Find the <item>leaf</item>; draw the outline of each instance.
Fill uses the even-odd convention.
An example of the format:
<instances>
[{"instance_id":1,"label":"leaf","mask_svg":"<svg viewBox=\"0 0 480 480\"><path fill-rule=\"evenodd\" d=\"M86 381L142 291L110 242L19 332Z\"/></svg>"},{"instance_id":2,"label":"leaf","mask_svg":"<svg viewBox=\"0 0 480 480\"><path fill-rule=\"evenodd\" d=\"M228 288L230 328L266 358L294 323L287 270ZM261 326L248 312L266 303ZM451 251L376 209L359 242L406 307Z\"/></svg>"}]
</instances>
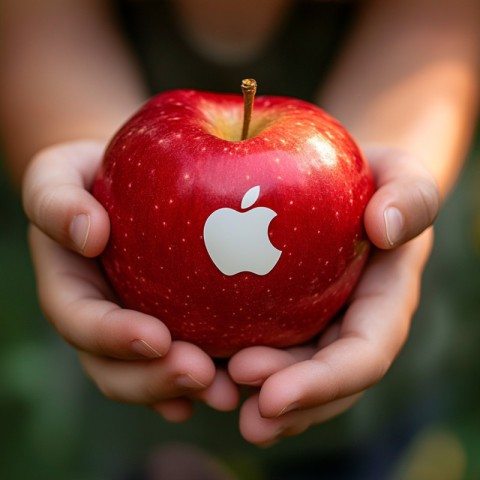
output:
<instances>
[{"instance_id":1,"label":"leaf","mask_svg":"<svg viewBox=\"0 0 480 480\"><path fill-rule=\"evenodd\" d=\"M247 191L243 197L241 204L241 209L246 209L250 207L256 202L259 197L260 191L260 186L256 186L251 188Z\"/></svg>"}]
</instances>

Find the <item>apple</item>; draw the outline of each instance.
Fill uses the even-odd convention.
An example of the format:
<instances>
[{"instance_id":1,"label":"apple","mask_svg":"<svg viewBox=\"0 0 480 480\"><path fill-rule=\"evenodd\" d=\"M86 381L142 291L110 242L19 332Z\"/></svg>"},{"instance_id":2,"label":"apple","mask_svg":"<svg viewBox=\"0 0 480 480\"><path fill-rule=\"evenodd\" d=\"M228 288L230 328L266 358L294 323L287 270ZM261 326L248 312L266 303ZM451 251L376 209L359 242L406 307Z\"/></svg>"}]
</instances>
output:
<instances>
[{"instance_id":1,"label":"apple","mask_svg":"<svg viewBox=\"0 0 480 480\"><path fill-rule=\"evenodd\" d=\"M345 128L323 110L312 104L293 98L266 96L257 97L252 115L254 82L244 81L244 96L188 90L173 90L153 97L121 127L108 146L92 191L108 212L111 223L111 239L99 259L121 305L156 316L168 326L173 338L194 343L214 357L228 357L240 349L255 345L285 347L306 342L319 333L344 305L361 275L370 247L363 225L363 211L374 190L373 176L358 147Z\"/></svg>"}]
</instances>

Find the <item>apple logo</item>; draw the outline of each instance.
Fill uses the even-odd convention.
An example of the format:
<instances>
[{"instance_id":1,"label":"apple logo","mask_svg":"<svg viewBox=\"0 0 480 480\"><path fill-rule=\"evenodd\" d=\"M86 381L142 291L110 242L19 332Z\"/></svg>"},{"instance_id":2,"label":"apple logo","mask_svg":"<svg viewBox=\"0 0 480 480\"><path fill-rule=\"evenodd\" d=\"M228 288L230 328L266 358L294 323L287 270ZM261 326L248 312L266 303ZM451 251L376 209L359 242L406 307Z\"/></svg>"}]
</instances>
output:
<instances>
[{"instance_id":1,"label":"apple logo","mask_svg":"<svg viewBox=\"0 0 480 480\"><path fill-rule=\"evenodd\" d=\"M277 263L282 252L274 247L269 240L268 231L269 224L277 214L269 208L263 207L257 207L245 212L241 212L228 208L222 208L215 211L207 218L204 227L204 240L207 251L214 264L224 274L230 276L246 271L261 275L267 275ZM245 210L251 207L259 198L260 186L254 186L246 192L241 203L241 208Z\"/></svg>"}]
</instances>

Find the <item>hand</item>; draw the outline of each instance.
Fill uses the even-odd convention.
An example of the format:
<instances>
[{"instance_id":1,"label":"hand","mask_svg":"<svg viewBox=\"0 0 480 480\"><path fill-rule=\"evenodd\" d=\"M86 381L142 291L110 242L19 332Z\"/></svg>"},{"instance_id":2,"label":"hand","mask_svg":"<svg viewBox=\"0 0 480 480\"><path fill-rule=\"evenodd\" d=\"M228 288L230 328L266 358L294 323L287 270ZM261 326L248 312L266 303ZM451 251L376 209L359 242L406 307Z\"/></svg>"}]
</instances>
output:
<instances>
[{"instance_id":1,"label":"hand","mask_svg":"<svg viewBox=\"0 0 480 480\"><path fill-rule=\"evenodd\" d=\"M346 312L325 330L316 343L282 350L264 347L252 347L237 353L229 362L229 372L234 381L240 384L256 387L260 390L245 401L240 411L240 429L245 439L255 444L268 445L283 437L299 434L313 425L327 421L353 406L365 390L381 380L401 349L408 335L411 319L419 301L420 283L423 270L431 249L433 233L430 226L438 211L439 199L435 183L430 175L415 160L404 153L377 148L369 151L369 159L375 174L378 189L370 201L365 214L365 225L371 239L380 249L374 250L358 285L351 298ZM392 227L385 224L385 210L391 206L395 207L402 222ZM415 236L410 242L400 245Z\"/></svg>"},{"instance_id":2,"label":"hand","mask_svg":"<svg viewBox=\"0 0 480 480\"><path fill-rule=\"evenodd\" d=\"M80 141L51 147L39 153L33 160L26 173L23 186L24 208L32 223L29 235L40 300L44 313L63 338L79 351L83 367L104 395L116 401L149 405L170 421L184 421L191 415L194 400L201 400L217 410L229 410L235 408L238 402L238 391L224 370L217 370L211 358L196 346L183 342L172 341L167 327L156 318L137 312L120 308L116 303L114 295L105 281L93 257L99 254L105 246L109 235L109 222L107 213L88 191L102 157L103 143Z\"/></svg>"}]
</instances>

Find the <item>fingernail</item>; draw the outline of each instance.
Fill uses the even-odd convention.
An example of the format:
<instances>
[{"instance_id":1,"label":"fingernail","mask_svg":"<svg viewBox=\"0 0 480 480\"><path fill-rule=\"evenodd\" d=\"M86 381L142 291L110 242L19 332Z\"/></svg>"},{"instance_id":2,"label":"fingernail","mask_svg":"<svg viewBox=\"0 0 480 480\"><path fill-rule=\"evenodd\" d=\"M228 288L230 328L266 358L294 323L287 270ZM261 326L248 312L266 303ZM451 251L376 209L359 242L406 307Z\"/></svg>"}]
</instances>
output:
<instances>
[{"instance_id":1,"label":"fingernail","mask_svg":"<svg viewBox=\"0 0 480 480\"><path fill-rule=\"evenodd\" d=\"M280 411L276 416L277 419L279 417L298 408L299 407L299 403L297 402L291 403L293 404L288 405L281 410Z\"/></svg>"},{"instance_id":2,"label":"fingernail","mask_svg":"<svg viewBox=\"0 0 480 480\"><path fill-rule=\"evenodd\" d=\"M192 375L188 374L182 374L178 376L177 376L175 380L176 385L182 388L195 389L202 389L206 388L206 385L194 378Z\"/></svg>"},{"instance_id":3,"label":"fingernail","mask_svg":"<svg viewBox=\"0 0 480 480\"><path fill-rule=\"evenodd\" d=\"M90 227L90 216L86 214L80 214L75 216L70 225L69 233L72 241L79 252L83 252L88 238Z\"/></svg>"},{"instance_id":4,"label":"fingernail","mask_svg":"<svg viewBox=\"0 0 480 480\"><path fill-rule=\"evenodd\" d=\"M158 358L162 357L162 354L152 347L150 344L143 340L135 340L131 343L131 347L134 352L142 356L149 358Z\"/></svg>"},{"instance_id":5,"label":"fingernail","mask_svg":"<svg viewBox=\"0 0 480 480\"><path fill-rule=\"evenodd\" d=\"M386 236L390 246L394 246L402 239L404 227L404 219L402 213L397 208L393 207L388 207L384 213Z\"/></svg>"}]
</instances>

